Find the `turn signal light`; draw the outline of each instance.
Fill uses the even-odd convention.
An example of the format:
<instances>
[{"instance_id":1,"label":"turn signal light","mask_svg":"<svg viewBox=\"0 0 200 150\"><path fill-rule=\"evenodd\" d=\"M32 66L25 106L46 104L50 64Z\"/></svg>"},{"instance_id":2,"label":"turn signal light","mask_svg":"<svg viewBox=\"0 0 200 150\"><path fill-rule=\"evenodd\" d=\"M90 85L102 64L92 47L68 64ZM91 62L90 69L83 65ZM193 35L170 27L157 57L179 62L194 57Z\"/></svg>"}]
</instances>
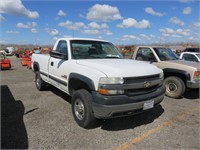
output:
<instances>
[{"instance_id":1,"label":"turn signal light","mask_svg":"<svg viewBox=\"0 0 200 150\"><path fill-rule=\"evenodd\" d=\"M101 94L106 95L108 94L108 90L104 89L100 89L97 91Z\"/></svg>"}]
</instances>

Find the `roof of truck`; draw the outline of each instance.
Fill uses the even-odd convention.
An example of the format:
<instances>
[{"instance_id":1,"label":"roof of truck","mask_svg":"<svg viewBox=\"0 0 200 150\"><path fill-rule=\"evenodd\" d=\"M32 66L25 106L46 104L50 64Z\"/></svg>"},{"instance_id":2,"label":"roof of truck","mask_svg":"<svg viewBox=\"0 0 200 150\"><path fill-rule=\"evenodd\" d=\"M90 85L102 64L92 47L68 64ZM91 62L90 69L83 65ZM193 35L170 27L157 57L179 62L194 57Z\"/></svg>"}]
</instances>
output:
<instances>
[{"instance_id":1,"label":"roof of truck","mask_svg":"<svg viewBox=\"0 0 200 150\"><path fill-rule=\"evenodd\" d=\"M100 41L107 42L109 41L99 39L85 38L60 38L57 40L69 40L67 41L72 40L85 40L96 41Z\"/></svg>"},{"instance_id":2,"label":"roof of truck","mask_svg":"<svg viewBox=\"0 0 200 150\"><path fill-rule=\"evenodd\" d=\"M158 47L167 48L165 46L161 46L157 45L158 46L151 45L153 46L147 45L139 45L135 47L153 47L154 48Z\"/></svg>"}]
</instances>

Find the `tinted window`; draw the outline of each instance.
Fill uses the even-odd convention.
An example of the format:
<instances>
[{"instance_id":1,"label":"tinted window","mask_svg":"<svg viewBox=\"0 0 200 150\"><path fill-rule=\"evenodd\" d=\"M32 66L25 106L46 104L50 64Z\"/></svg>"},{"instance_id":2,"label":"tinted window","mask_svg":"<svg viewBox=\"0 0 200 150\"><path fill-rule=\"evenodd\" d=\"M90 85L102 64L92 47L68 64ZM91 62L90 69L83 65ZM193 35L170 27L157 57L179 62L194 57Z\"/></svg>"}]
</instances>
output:
<instances>
[{"instance_id":1,"label":"tinted window","mask_svg":"<svg viewBox=\"0 0 200 150\"><path fill-rule=\"evenodd\" d=\"M156 61L156 59L151 49L147 48L139 48L136 56L136 60L151 61Z\"/></svg>"},{"instance_id":2,"label":"tinted window","mask_svg":"<svg viewBox=\"0 0 200 150\"><path fill-rule=\"evenodd\" d=\"M198 62L197 58L193 55L191 54L184 54L183 57L184 60L190 61L194 61Z\"/></svg>"},{"instance_id":3,"label":"tinted window","mask_svg":"<svg viewBox=\"0 0 200 150\"><path fill-rule=\"evenodd\" d=\"M161 61L174 60L178 60L179 58L171 49L167 48L161 48L163 47L159 48L153 48L155 51L157 55Z\"/></svg>"},{"instance_id":4,"label":"tinted window","mask_svg":"<svg viewBox=\"0 0 200 150\"><path fill-rule=\"evenodd\" d=\"M67 42L64 40L60 40L57 46L56 51L58 51L64 54L67 54L68 49L67 46Z\"/></svg>"},{"instance_id":5,"label":"tinted window","mask_svg":"<svg viewBox=\"0 0 200 150\"><path fill-rule=\"evenodd\" d=\"M109 58L123 58L123 56L116 47L112 44L108 42L99 41L81 40L71 40L71 44L72 56L73 59L92 59L96 58L100 59Z\"/></svg>"}]
</instances>

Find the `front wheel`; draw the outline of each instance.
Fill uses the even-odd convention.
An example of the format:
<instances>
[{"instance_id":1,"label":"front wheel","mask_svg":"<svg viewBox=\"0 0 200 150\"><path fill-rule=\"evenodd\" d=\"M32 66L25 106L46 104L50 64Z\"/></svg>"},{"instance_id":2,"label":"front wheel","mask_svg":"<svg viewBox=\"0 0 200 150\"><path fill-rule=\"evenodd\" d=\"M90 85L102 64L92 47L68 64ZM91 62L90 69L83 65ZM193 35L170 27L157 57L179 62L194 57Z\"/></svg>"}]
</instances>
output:
<instances>
[{"instance_id":1,"label":"front wheel","mask_svg":"<svg viewBox=\"0 0 200 150\"><path fill-rule=\"evenodd\" d=\"M72 97L72 105L71 103L72 111L73 115L75 120L79 126L85 128L89 128L93 127L96 123L97 119L94 116L92 106L92 95L86 90L83 89L75 91Z\"/></svg>"},{"instance_id":2,"label":"front wheel","mask_svg":"<svg viewBox=\"0 0 200 150\"><path fill-rule=\"evenodd\" d=\"M183 80L178 77L173 76L169 76L171 77L167 77L164 81L164 84L166 88L166 92L165 94L170 97L174 98L178 98L182 96L184 94L185 90L185 85L183 81Z\"/></svg>"}]
</instances>

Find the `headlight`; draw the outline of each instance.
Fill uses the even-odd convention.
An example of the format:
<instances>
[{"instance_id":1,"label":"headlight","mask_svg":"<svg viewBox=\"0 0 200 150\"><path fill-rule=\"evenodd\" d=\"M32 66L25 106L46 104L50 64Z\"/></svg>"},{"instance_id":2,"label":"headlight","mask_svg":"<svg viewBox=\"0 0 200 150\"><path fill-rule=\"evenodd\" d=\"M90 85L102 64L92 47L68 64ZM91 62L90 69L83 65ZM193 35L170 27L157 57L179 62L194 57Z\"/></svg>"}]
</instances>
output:
<instances>
[{"instance_id":1,"label":"headlight","mask_svg":"<svg viewBox=\"0 0 200 150\"><path fill-rule=\"evenodd\" d=\"M200 71L195 71L193 76L195 80L196 79L200 79Z\"/></svg>"},{"instance_id":2,"label":"headlight","mask_svg":"<svg viewBox=\"0 0 200 150\"><path fill-rule=\"evenodd\" d=\"M118 84L122 84L124 83L124 79L122 78L110 78L102 77L104 78L100 78L99 82L99 86L98 91L100 94L107 95L113 95L120 94L124 94L124 90L110 90L102 88L103 86L101 85L111 85Z\"/></svg>"},{"instance_id":3,"label":"headlight","mask_svg":"<svg viewBox=\"0 0 200 150\"><path fill-rule=\"evenodd\" d=\"M104 78L100 78L99 83L100 84L123 84L124 83L124 79L122 78L110 78L102 77Z\"/></svg>"}]
</instances>

